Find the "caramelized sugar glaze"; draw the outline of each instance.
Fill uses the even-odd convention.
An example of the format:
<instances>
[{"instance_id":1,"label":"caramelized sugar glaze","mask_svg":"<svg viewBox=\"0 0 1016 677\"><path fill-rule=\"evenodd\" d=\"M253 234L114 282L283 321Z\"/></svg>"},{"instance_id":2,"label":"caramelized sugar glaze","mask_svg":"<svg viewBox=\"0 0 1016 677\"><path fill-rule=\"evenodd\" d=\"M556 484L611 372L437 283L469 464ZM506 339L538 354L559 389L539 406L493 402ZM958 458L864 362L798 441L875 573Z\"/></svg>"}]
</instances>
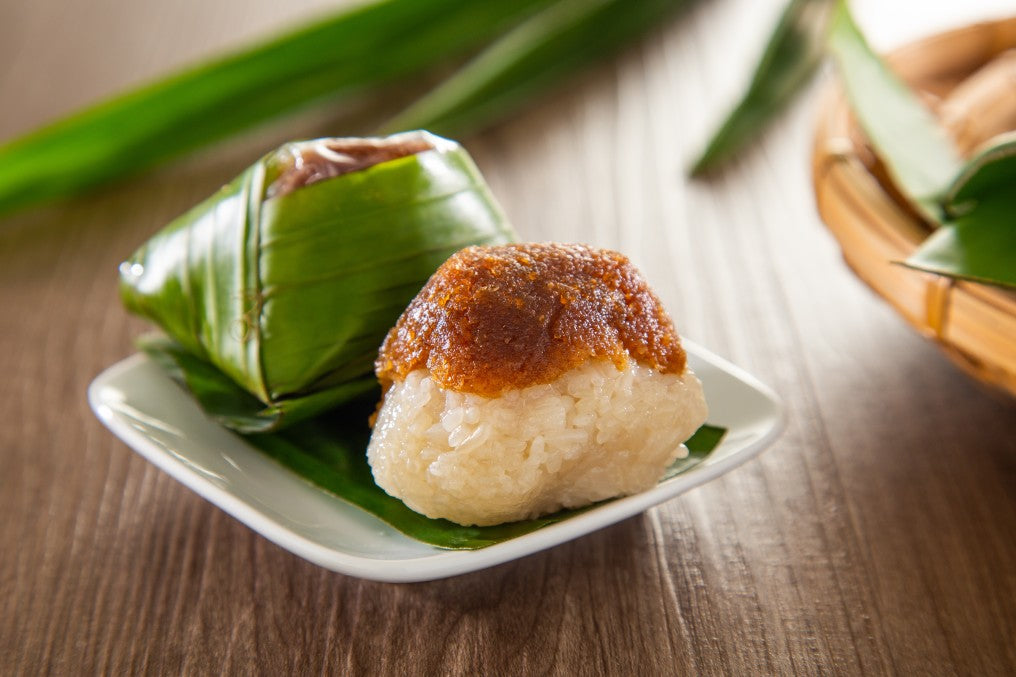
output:
<instances>
[{"instance_id":1,"label":"caramelized sugar glaze","mask_svg":"<svg viewBox=\"0 0 1016 677\"><path fill-rule=\"evenodd\" d=\"M621 370L630 358L664 373L680 374L685 370L686 358L673 324L642 276L624 255L576 244L518 244L494 247L470 247L455 254L438 269L386 336L376 364L377 374L384 388L416 369L425 368L439 385L450 390L494 397L506 391L554 381L568 371L592 359L610 360Z\"/></svg>"}]
</instances>

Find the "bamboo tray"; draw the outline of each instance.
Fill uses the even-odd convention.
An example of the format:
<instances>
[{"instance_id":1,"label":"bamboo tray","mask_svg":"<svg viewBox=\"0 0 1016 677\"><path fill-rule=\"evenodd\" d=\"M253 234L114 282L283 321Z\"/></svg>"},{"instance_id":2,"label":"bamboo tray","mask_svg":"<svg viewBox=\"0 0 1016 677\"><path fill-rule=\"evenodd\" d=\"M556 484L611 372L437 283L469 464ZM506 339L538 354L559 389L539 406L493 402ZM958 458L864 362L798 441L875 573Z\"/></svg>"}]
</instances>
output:
<instances>
[{"instance_id":1,"label":"bamboo tray","mask_svg":"<svg viewBox=\"0 0 1016 677\"><path fill-rule=\"evenodd\" d=\"M905 259L930 232L928 227L905 203L872 154L851 115L840 88L834 85L826 95L818 120L813 149L813 180L819 214L840 244L846 262L864 282L885 299L918 331L936 343L963 369L985 383L998 387L1016 398L1016 294L999 288L922 273L891 263ZM936 95L947 92L965 77L1003 51L1016 46L1016 17L1006 20L977 24L924 39L892 53L888 58L895 70L916 89Z\"/></svg>"}]
</instances>

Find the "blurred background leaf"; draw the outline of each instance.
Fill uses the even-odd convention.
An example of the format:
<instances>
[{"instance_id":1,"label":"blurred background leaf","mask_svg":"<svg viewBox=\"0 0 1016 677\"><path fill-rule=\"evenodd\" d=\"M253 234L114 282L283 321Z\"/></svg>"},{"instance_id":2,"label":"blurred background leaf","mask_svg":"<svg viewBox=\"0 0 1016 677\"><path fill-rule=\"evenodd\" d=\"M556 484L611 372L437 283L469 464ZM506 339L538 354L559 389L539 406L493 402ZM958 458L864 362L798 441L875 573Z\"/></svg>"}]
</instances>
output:
<instances>
[{"instance_id":1,"label":"blurred background leaf","mask_svg":"<svg viewBox=\"0 0 1016 677\"><path fill-rule=\"evenodd\" d=\"M319 102L354 97L465 57L541 7L553 4L553 0L486 0L480 3L457 0L383 0L343 9L332 16L231 55L191 68L85 109L0 146L0 214L49 200L70 196L115 179L135 174L262 122Z\"/></svg>"},{"instance_id":2,"label":"blurred background leaf","mask_svg":"<svg viewBox=\"0 0 1016 677\"><path fill-rule=\"evenodd\" d=\"M584 66L610 55L675 12L691 4L694 0L562 0L537 13L500 38L462 68L383 126L383 133L420 128L447 135L459 135L480 129L517 111L527 102Z\"/></svg>"},{"instance_id":3,"label":"blurred background leaf","mask_svg":"<svg viewBox=\"0 0 1016 677\"><path fill-rule=\"evenodd\" d=\"M701 176L718 169L757 137L761 131L803 88L824 58L827 27L833 0L791 0L782 14L764 50L747 90L708 142L703 152L690 169L692 176Z\"/></svg>"},{"instance_id":4,"label":"blurred background leaf","mask_svg":"<svg viewBox=\"0 0 1016 677\"><path fill-rule=\"evenodd\" d=\"M421 81L440 79L450 67L461 66L443 85L395 118L388 128L434 127L456 136L502 119L570 74L614 52L693 0L484 0L377 0L342 10L322 20L241 51L170 76L85 109L0 146L0 214L70 195L137 173L271 119L320 103L367 98L398 85L411 94Z\"/></svg>"}]
</instances>

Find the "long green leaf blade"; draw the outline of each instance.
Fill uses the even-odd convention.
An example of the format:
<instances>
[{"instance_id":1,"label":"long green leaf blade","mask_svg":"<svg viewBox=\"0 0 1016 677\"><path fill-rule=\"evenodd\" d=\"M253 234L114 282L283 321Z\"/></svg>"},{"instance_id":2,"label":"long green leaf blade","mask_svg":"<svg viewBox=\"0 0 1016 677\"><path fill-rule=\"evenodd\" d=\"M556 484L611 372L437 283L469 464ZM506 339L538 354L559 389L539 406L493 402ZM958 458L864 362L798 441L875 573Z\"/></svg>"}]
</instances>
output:
<instances>
[{"instance_id":1,"label":"long green leaf blade","mask_svg":"<svg viewBox=\"0 0 1016 677\"><path fill-rule=\"evenodd\" d=\"M381 0L342 11L332 17L263 44L189 70L78 112L0 147L0 213L80 192L90 187L143 170L255 124L325 98L342 96L419 72L477 47L552 0L486 0L480 3L457 0Z\"/></svg>"},{"instance_id":2,"label":"long green leaf blade","mask_svg":"<svg viewBox=\"0 0 1016 677\"><path fill-rule=\"evenodd\" d=\"M857 26L844 0L838 0L834 13L828 45L836 61L845 90L857 119L873 144L895 182L928 220L936 225L943 217L940 202L954 178L960 173L962 162L955 148L933 115L870 47Z\"/></svg>"},{"instance_id":3,"label":"long green leaf blade","mask_svg":"<svg viewBox=\"0 0 1016 677\"><path fill-rule=\"evenodd\" d=\"M690 4L691 0L562 0L529 18L491 45L461 69L383 126L383 133L422 128L437 132L459 135L480 129L516 110L525 102L583 67L615 52L633 39L657 25L672 13Z\"/></svg>"},{"instance_id":4,"label":"long green leaf blade","mask_svg":"<svg viewBox=\"0 0 1016 677\"><path fill-rule=\"evenodd\" d=\"M773 117L788 104L810 78L823 58L827 25L833 0L790 0L769 40L746 92L714 134L689 172L694 176L701 176L717 169L753 140Z\"/></svg>"}]
</instances>

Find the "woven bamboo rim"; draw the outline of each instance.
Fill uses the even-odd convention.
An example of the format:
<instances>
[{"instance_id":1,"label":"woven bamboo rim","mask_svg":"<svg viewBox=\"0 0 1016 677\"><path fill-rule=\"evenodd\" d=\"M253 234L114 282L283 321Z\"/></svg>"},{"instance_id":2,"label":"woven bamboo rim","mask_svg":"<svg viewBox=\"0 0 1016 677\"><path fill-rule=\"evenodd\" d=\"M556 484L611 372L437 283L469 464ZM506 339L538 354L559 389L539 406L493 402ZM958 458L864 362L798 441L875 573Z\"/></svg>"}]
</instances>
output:
<instances>
[{"instance_id":1,"label":"woven bamboo rim","mask_svg":"<svg viewBox=\"0 0 1016 677\"><path fill-rule=\"evenodd\" d=\"M929 233L929 229L902 200L897 192L875 165L838 86L833 86L827 94L818 119L813 151L813 180L819 214L840 244L846 262L864 282L885 299L917 330L936 343L963 369L985 383L998 387L1016 398L1016 294L999 288L921 273L890 262L904 260ZM931 37L893 52L888 59L900 75L919 89L941 93L1006 49L1016 47L1016 17L1006 20L977 24Z\"/></svg>"}]
</instances>

